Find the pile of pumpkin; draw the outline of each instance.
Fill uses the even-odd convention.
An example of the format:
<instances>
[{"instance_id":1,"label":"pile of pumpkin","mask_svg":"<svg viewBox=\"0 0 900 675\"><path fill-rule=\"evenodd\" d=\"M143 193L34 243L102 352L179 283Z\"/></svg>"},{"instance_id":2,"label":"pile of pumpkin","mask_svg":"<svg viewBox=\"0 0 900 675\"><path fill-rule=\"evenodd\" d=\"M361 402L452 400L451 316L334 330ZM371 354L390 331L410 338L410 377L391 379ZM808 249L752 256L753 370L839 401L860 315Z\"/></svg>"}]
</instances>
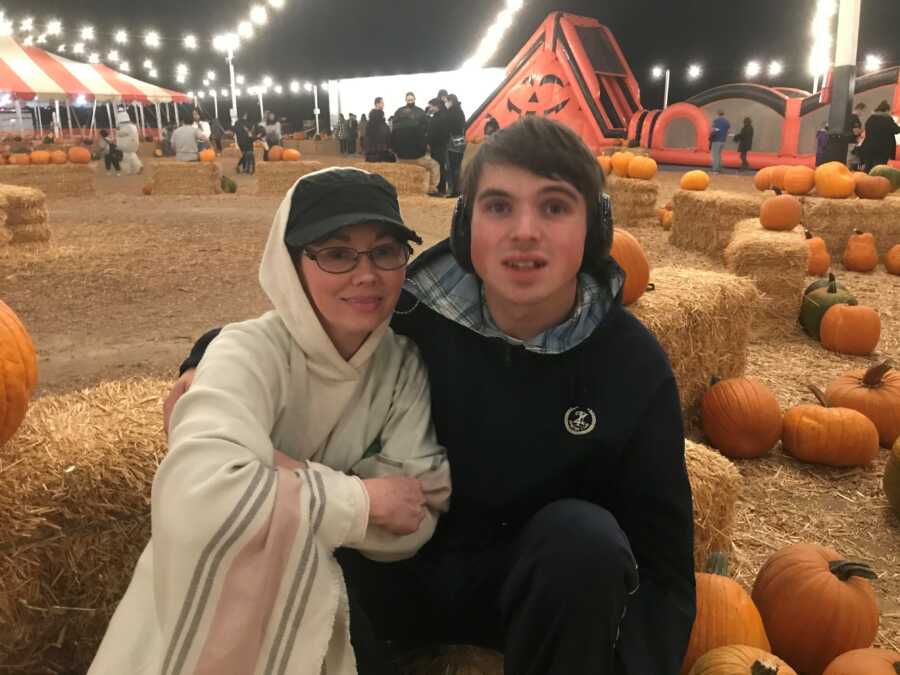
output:
<instances>
[{"instance_id":1,"label":"pile of pumpkin","mask_svg":"<svg viewBox=\"0 0 900 675\"><path fill-rule=\"evenodd\" d=\"M656 161L647 156L635 154L631 152L615 152L611 156L600 155L596 158L605 176L613 175L618 177L645 180L651 180L656 176L658 168Z\"/></svg>"},{"instance_id":2,"label":"pile of pumpkin","mask_svg":"<svg viewBox=\"0 0 900 675\"><path fill-rule=\"evenodd\" d=\"M804 166L774 166L764 168L758 171L754 179L755 187L761 191L776 188L791 195L800 196L809 195L814 189L817 196L827 198L844 199L856 196L862 199L880 200L885 198L894 191L900 188L900 170L884 165L873 168L868 174L861 172L851 172L846 165L840 162L830 162L821 165L814 169Z\"/></svg>"},{"instance_id":3,"label":"pile of pumpkin","mask_svg":"<svg viewBox=\"0 0 900 675\"><path fill-rule=\"evenodd\" d=\"M0 165L17 165L21 166L38 165L59 165L68 163L77 164L89 164L91 160L91 152L83 146L73 146L66 151L60 150L34 150L30 152L14 152L8 155L0 155Z\"/></svg>"},{"instance_id":4,"label":"pile of pumpkin","mask_svg":"<svg viewBox=\"0 0 900 675\"><path fill-rule=\"evenodd\" d=\"M877 634L880 610L868 579L876 578L867 565L842 560L842 556L831 549L809 544L794 544L777 551L761 568L750 596L726 575L720 559L712 558L714 569L697 575L697 615L682 673L701 675L767 672L785 674L868 675L899 673L892 665L900 662L900 653L869 649ZM843 467L867 464L877 456L880 445L892 448L882 481L890 508L900 517L900 374L884 361L869 368L846 373L829 384L825 392L811 386L820 405L799 404L783 414L773 392L754 378L715 379L701 401L701 415L704 432L712 445L729 458L748 459L766 455L780 439L784 450L801 461ZM756 663L772 666L769 670L749 670Z\"/></svg>"},{"instance_id":5,"label":"pile of pumpkin","mask_svg":"<svg viewBox=\"0 0 900 675\"><path fill-rule=\"evenodd\" d=\"M269 148L267 161L273 162L284 161L300 161L301 157L301 153L298 150L291 148L286 149L281 146L275 145Z\"/></svg>"}]
</instances>

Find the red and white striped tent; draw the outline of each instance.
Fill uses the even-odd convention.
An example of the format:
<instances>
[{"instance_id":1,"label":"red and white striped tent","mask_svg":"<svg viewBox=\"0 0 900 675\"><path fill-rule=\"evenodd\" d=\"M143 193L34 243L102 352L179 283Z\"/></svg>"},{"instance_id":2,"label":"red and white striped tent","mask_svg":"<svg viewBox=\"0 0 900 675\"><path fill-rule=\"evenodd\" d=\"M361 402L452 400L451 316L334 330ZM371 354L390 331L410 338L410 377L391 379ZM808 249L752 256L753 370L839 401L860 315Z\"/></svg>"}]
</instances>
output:
<instances>
[{"instance_id":1,"label":"red and white striped tent","mask_svg":"<svg viewBox=\"0 0 900 675\"><path fill-rule=\"evenodd\" d=\"M74 61L33 46L23 46L11 37L1 37L0 42L0 92L7 93L14 99L28 101L35 99L64 101L83 96L86 101L147 104L166 103L187 103L191 101L185 94L147 83L118 72L102 64L91 64Z\"/></svg>"}]
</instances>

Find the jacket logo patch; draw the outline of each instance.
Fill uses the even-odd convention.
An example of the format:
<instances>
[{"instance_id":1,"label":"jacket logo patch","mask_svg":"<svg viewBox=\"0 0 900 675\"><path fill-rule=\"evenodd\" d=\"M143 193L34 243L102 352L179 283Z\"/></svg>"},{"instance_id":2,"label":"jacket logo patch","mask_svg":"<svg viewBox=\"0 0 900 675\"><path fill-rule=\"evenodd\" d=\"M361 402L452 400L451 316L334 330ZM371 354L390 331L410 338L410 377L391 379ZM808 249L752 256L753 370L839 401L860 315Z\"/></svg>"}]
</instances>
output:
<instances>
[{"instance_id":1,"label":"jacket logo patch","mask_svg":"<svg viewBox=\"0 0 900 675\"><path fill-rule=\"evenodd\" d=\"M564 418L565 429L572 435L584 435L589 433L595 429L597 420L595 412L591 408L577 407L571 407L566 412Z\"/></svg>"}]
</instances>

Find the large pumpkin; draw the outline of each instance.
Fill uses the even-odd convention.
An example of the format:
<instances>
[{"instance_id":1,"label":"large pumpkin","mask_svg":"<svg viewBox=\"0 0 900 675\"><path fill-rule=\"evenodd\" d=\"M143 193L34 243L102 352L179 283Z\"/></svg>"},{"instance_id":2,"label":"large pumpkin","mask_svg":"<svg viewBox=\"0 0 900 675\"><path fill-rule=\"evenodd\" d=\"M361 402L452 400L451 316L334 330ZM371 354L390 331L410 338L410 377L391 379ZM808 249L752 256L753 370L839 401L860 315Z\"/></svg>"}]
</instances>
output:
<instances>
[{"instance_id":1,"label":"large pumpkin","mask_svg":"<svg viewBox=\"0 0 900 675\"><path fill-rule=\"evenodd\" d=\"M626 276L623 291L623 304L629 305L637 301L646 290L650 274L649 263L641 245L635 237L626 231L615 227L612 246L610 254L624 271Z\"/></svg>"},{"instance_id":2,"label":"large pumpkin","mask_svg":"<svg viewBox=\"0 0 900 675\"><path fill-rule=\"evenodd\" d=\"M301 158L301 154L298 149L288 148L283 151L282 157L282 161L299 161Z\"/></svg>"},{"instance_id":3,"label":"large pumpkin","mask_svg":"<svg viewBox=\"0 0 900 675\"><path fill-rule=\"evenodd\" d=\"M9 158L9 164L14 165L31 165L31 158L29 154L21 153L12 153Z\"/></svg>"},{"instance_id":4,"label":"large pumpkin","mask_svg":"<svg viewBox=\"0 0 900 675\"><path fill-rule=\"evenodd\" d=\"M751 458L766 454L781 439L782 427L782 411L773 393L762 383L752 378L741 377L715 381L705 393L701 403L701 414L704 431L714 447L727 457L736 458Z\"/></svg>"},{"instance_id":5,"label":"large pumpkin","mask_svg":"<svg viewBox=\"0 0 900 675\"><path fill-rule=\"evenodd\" d=\"M680 186L682 189L696 191L703 191L707 189L710 183L710 178L708 174L701 170L693 170L684 174L680 181Z\"/></svg>"},{"instance_id":6,"label":"large pumpkin","mask_svg":"<svg viewBox=\"0 0 900 675\"><path fill-rule=\"evenodd\" d=\"M840 655L826 668L823 675L900 675L900 653L878 648L855 649Z\"/></svg>"},{"instance_id":7,"label":"large pumpkin","mask_svg":"<svg viewBox=\"0 0 900 675\"><path fill-rule=\"evenodd\" d=\"M857 196L863 199L878 200L882 200L888 196L893 190L892 184L886 177L880 176L871 176L864 173L854 174L855 191Z\"/></svg>"},{"instance_id":8,"label":"large pumpkin","mask_svg":"<svg viewBox=\"0 0 900 675\"><path fill-rule=\"evenodd\" d=\"M647 180L654 178L657 172L658 168L656 161L649 157L643 156L635 156L630 161L628 165L628 175L630 178Z\"/></svg>"},{"instance_id":9,"label":"large pumpkin","mask_svg":"<svg viewBox=\"0 0 900 675\"><path fill-rule=\"evenodd\" d=\"M881 176L886 178L891 182L893 191L900 189L900 169L895 168L887 165L878 165L870 170L869 175L874 176Z\"/></svg>"},{"instance_id":10,"label":"large pumpkin","mask_svg":"<svg viewBox=\"0 0 900 675\"><path fill-rule=\"evenodd\" d=\"M813 169L805 166L793 166L788 168L785 172L783 181L784 191L791 195L801 196L806 195L812 191L815 185L815 173Z\"/></svg>"},{"instance_id":11,"label":"large pumpkin","mask_svg":"<svg viewBox=\"0 0 900 675\"><path fill-rule=\"evenodd\" d=\"M878 264L878 254L874 235L870 232L866 232L856 229L849 239L842 258L842 263L846 269L857 272L872 272Z\"/></svg>"},{"instance_id":12,"label":"large pumpkin","mask_svg":"<svg viewBox=\"0 0 900 675\"><path fill-rule=\"evenodd\" d=\"M68 159L66 152L61 150L55 150L50 153L51 163L54 164L63 164L67 163Z\"/></svg>"},{"instance_id":13,"label":"large pumpkin","mask_svg":"<svg viewBox=\"0 0 900 675\"><path fill-rule=\"evenodd\" d=\"M606 155L598 155L596 158L598 163L603 171L604 176L609 176L612 170L612 161L610 156Z\"/></svg>"},{"instance_id":14,"label":"large pumpkin","mask_svg":"<svg viewBox=\"0 0 900 675\"><path fill-rule=\"evenodd\" d=\"M883 488L889 504L896 515L900 518L900 438L894 444L892 448L885 468L885 472L883 478Z\"/></svg>"},{"instance_id":15,"label":"large pumpkin","mask_svg":"<svg viewBox=\"0 0 900 675\"><path fill-rule=\"evenodd\" d=\"M770 644L759 612L750 596L737 582L727 576L727 559L723 553L713 553L706 566L706 572L696 573L696 615L681 670L682 675L689 673L699 658L714 648L736 644L746 645L770 651Z\"/></svg>"},{"instance_id":16,"label":"large pumpkin","mask_svg":"<svg viewBox=\"0 0 900 675\"><path fill-rule=\"evenodd\" d=\"M825 392L827 400L833 405L853 409L863 414L873 422L878 430L880 443L884 447L890 448L900 436L900 372L894 369L886 360L874 365L867 369L852 370L838 377L829 384Z\"/></svg>"},{"instance_id":17,"label":"large pumpkin","mask_svg":"<svg viewBox=\"0 0 900 675\"><path fill-rule=\"evenodd\" d=\"M632 152L617 152L612 155L611 161L613 174L620 177L628 177L628 168L631 161L635 156Z\"/></svg>"},{"instance_id":18,"label":"large pumpkin","mask_svg":"<svg viewBox=\"0 0 900 675\"><path fill-rule=\"evenodd\" d=\"M758 191L765 191L772 188L772 173L773 167L764 167L755 174L754 181L754 185Z\"/></svg>"},{"instance_id":19,"label":"large pumpkin","mask_svg":"<svg viewBox=\"0 0 900 675\"><path fill-rule=\"evenodd\" d=\"M267 157L267 161L272 161L276 162L282 160L283 152L284 151L283 147L276 145L272 145L269 149Z\"/></svg>"},{"instance_id":20,"label":"large pumpkin","mask_svg":"<svg viewBox=\"0 0 900 675\"><path fill-rule=\"evenodd\" d=\"M801 222L802 214L802 205L796 197L784 194L780 194L764 201L760 209L760 222L765 229L777 231L786 231L794 229Z\"/></svg>"},{"instance_id":21,"label":"large pumpkin","mask_svg":"<svg viewBox=\"0 0 900 675\"><path fill-rule=\"evenodd\" d=\"M48 165L51 161L51 157L49 151L36 150L31 153L30 158L32 164L37 165Z\"/></svg>"},{"instance_id":22,"label":"large pumpkin","mask_svg":"<svg viewBox=\"0 0 900 675\"><path fill-rule=\"evenodd\" d=\"M28 333L12 309L0 300L0 447L12 437L24 419L30 398L37 381L37 364L34 346Z\"/></svg>"},{"instance_id":23,"label":"large pumpkin","mask_svg":"<svg viewBox=\"0 0 900 675\"><path fill-rule=\"evenodd\" d=\"M855 183L852 175L847 166L840 162L829 162L819 166L815 171L815 182L816 192L820 197L844 199L853 196L855 189Z\"/></svg>"},{"instance_id":24,"label":"large pumpkin","mask_svg":"<svg viewBox=\"0 0 900 675\"><path fill-rule=\"evenodd\" d=\"M782 548L769 558L758 573L751 595L760 612L774 653L786 661L799 672L811 675L820 675L837 656L850 650L870 646L876 636L879 622L879 610L875 594L868 580L876 577L867 565L843 560L841 555L832 549L811 544L794 544Z\"/></svg>"},{"instance_id":25,"label":"large pumpkin","mask_svg":"<svg viewBox=\"0 0 900 675\"><path fill-rule=\"evenodd\" d=\"M780 658L762 649L745 645L729 645L713 649L702 656L696 662L688 675L797 675L796 671Z\"/></svg>"},{"instance_id":26,"label":"large pumpkin","mask_svg":"<svg viewBox=\"0 0 900 675\"><path fill-rule=\"evenodd\" d=\"M216 157L215 151L208 148L203 150L198 153L198 157L201 162L205 163L209 163L214 161Z\"/></svg>"},{"instance_id":27,"label":"large pumpkin","mask_svg":"<svg viewBox=\"0 0 900 675\"><path fill-rule=\"evenodd\" d=\"M519 117L533 115L552 117L563 120L577 114L578 106L573 100L573 89L563 79L567 75L556 65L548 67L542 75L528 75L511 90L507 100L506 111Z\"/></svg>"},{"instance_id":28,"label":"large pumpkin","mask_svg":"<svg viewBox=\"0 0 900 675\"><path fill-rule=\"evenodd\" d=\"M791 167L786 165L779 165L772 167L771 178L773 188L784 192L787 172Z\"/></svg>"},{"instance_id":29,"label":"large pumpkin","mask_svg":"<svg viewBox=\"0 0 900 675\"><path fill-rule=\"evenodd\" d=\"M76 164L89 164L91 160L91 153L85 148L81 146L74 146L68 150L68 156L69 162Z\"/></svg>"},{"instance_id":30,"label":"large pumpkin","mask_svg":"<svg viewBox=\"0 0 900 675\"><path fill-rule=\"evenodd\" d=\"M889 249L884 262L886 271L890 274L896 275L900 275L900 244L898 244Z\"/></svg>"},{"instance_id":31,"label":"large pumpkin","mask_svg":"<svg viewBox=\"0 0 900 675\"><path fill-rule=\"evenodd\" d=\"M808 259L807 274L815 276L823 276L828 273L831 266L831 256L824 241L821 237L815 236L806 228L805 235L809 255Z\"/></svg>"},{"instance_id":32,"label":"large pumpkin","mask_svg":"<svg viewBox=\"0 0 900 675\"><path fill-rule=\"evenodd\" d=\"M820 280L811 284L805 293L801 304L800 323L806 333L817 340L820 340L820 328L823 315L833 306L839 304L858 305L857 300L847 289L838 284L833 274L829 274L829 280Z\"/></svg>"},{"instance_id":33,"label":"large pumpkin","mask_svg":"<svg viewBox=\"0 0 900 675\"><path fill-rule=\"evenodd\" d=\"M823 316L820 326L820 341L825 348L836 353L864 356L870 354L877 348L880 337L881 324L878 312L873 308L862 305L851 306L844 304L838 304L829 308Z\"/></svg>"},{"instance_id":34,"label":"large pumpkin","mask_svg":"<svg viewBox=\"0 0 900 675\"><path fill-rule=\"evenodd\" d=\"M782 446L787 453L805 462L840 467L866 465L878 456L879 448L879 436L877 428L865 415L849 408L831 406L825 394L815 387L810 387L821 405L801 404L790 408L783 417Z\"/></svg>"}]
</instances>

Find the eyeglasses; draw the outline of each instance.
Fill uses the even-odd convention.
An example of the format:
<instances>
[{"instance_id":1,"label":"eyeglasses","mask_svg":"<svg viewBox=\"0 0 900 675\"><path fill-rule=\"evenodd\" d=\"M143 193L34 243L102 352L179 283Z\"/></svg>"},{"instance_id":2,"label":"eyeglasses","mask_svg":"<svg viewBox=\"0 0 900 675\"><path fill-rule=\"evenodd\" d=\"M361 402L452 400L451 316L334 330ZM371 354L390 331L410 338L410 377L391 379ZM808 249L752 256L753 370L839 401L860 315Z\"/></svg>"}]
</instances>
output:
<instances>
[{"instance_id":1,"label":"eyeglasses","mask_svg":"<svg viewBox=\"0 0 900 675\"><path fill-rule=\"evenodd\" d=\"M392 242L377 246L369 250L359 251L350 247L328 247L316 250L304 249L304 254L311 260L315 261L319 268L326 272L334 274L348 273L357 267L362 256L366 255L375 267L384 271L392 271L404 267L407 263L412 252L412 248L407 243Z\"/></svg>"}]
</instances>

